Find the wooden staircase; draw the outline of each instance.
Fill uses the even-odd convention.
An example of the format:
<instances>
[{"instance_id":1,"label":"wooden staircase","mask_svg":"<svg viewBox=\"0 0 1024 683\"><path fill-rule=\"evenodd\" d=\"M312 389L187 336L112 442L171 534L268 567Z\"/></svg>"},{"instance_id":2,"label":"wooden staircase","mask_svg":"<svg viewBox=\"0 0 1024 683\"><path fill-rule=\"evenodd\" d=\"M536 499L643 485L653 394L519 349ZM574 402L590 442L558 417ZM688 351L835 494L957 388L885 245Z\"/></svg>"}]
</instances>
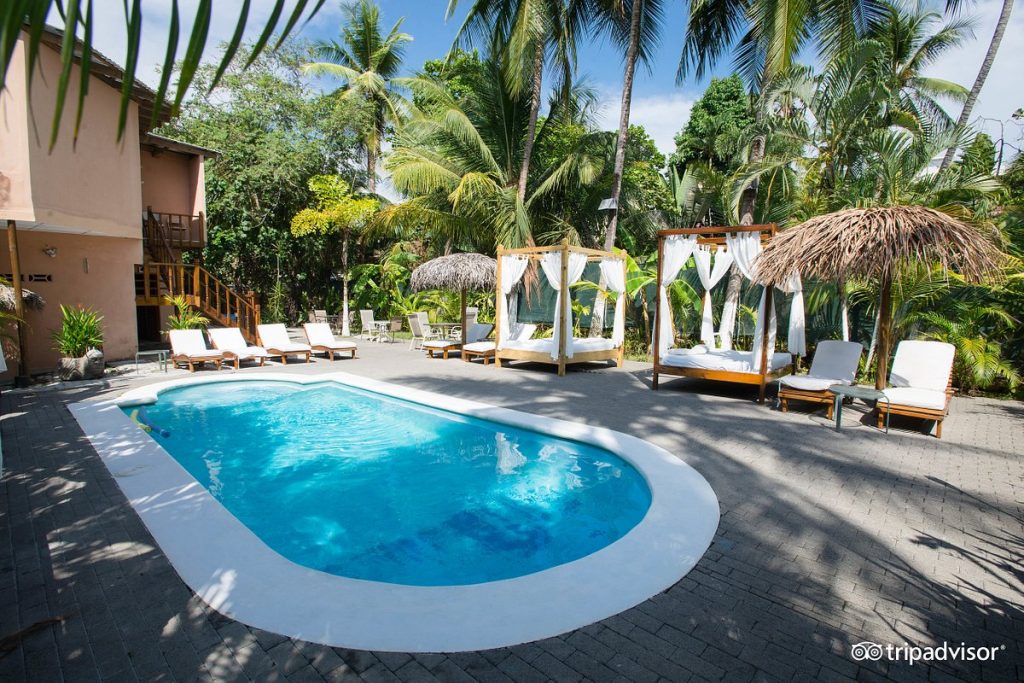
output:
<instances>
[{"instance_id":1,"label":"wooden staircase","mask_svg":"<svg viewBox=\"0 0 1024 683\"><path fill-rule=\"evenodd\" d=\"M255 345L257 338L257 326L260 321L260 308L254 293L241 294L214 276L199 263L183 263L181 257L182 249L197 247L193 232L190 237L187 226L191 223L182 219L198 219L201 240L203 227L203 216L195 217L174 216L167 221L168 214L157 214L149 209L143 226L144 246L144 263L135 267L136 306L166 306L170 297L184 296L188 303L209 319L214 326L238 327L247 341Z\"/></svg>"}]
</instances>

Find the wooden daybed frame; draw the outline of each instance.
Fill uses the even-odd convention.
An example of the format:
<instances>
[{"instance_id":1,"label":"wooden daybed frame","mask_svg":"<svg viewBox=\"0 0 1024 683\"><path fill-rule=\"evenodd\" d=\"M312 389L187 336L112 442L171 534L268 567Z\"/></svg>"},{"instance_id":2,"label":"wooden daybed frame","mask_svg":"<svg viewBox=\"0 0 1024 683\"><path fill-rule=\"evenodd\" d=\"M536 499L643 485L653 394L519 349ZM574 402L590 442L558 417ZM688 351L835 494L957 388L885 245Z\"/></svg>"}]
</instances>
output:
<instances>
[{"instance_id":1,"label":"wooden daybed frame","mask_svg":"<svg viewBox=\"0 0 1024 683\"><path fill-rule=\"evenodd\" d=\"M577 253L586 255L589 263L609 258L621 260L624 273L626 272L626 254L610 252L573 246L564 241L561 245L544 247L533 247L513 249L505 249L499 245L497 252L496 287L496 296L501 298L501 271L502 255L524 255L538 262L546 253L561 252L561 311L555 313L560 316L563 323L559 326L558 353L557 360L547 351L501 348L500 329L501 306L496 306L495 315L495 349L494 358L496 367L502 367L502 361L528 361L556 365L558 376L564 376L566 366L572 364L608 360L614 361L617 367L622 368L624 357L624 343L614 348L596 351L574 351L572 358L566 358L566 334L572 334L572 330L565 325L571 305L571 291L567 284L569 253Z\"/></svg>"},{"instance_id":2,"label":"wooden daybed frame","mask_svg":"<svg viewBox=\"0 0 1024 683\"><path fill-rule=\"evenodd\" d=\"M765 305L765 321L760 342L761 366L760 372L744 372L698 368L687 368L661 363L660 335L655 332L653 344L653 372L652 389L658 390L660 374L700 379L755 385L759 387L759 403L764 403L767 384L791 373L793 368L792 362L772 372L769 367L768 356L769 326L767 322L772 315L773 297L767 295ZM661 283L664 241L666 237L678 235L697 235L698 244L725 245L725 235L732 233L757 232L761 234L761 243L765 243L777 233L776 224L763 225L704 227L660 230L658 234L657 282ZM655 330L660 330L661 299L656 296Z\"/></svg>"}]
</instances>

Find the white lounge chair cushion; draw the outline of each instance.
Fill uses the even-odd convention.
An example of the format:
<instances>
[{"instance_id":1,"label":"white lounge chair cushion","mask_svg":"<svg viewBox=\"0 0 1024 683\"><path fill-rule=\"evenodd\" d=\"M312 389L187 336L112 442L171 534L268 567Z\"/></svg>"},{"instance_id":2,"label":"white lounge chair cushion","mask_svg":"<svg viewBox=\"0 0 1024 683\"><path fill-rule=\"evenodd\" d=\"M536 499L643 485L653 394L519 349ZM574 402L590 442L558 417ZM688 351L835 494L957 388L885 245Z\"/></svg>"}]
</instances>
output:
<instances>
[{"instance_id":1,"label":"white lounge chair cushion","mask_svg":"<svg viewBox=\"0 0 1024 683\"><path fill-rule=\"evenodd\" d=\"M831 386L838 384L849 384L849 382L842 382L832 379L813 377L809 375L788 375L779 380L784 385L802 391L807 391L816 392L825 391Z\"/></svg>"},{"instance_id":2,"label":"white lounge chair cushion","mask_svg":"<svg viewBox=\"0 0 1024 683\"><path fill-rule=\"evenodd\" d=\"M890 375L889 382L895 387L911 387L936 391L944 393L947 387L956 349L951 344L934 341L904 340L898 344Z\"/></svg>"},{"instance_id":3,"label":"white lounge chair cushion","mask_svg":"<svg viewBox=\"0 0 1024 683\"><path fill-rule=\"evenodd\" d=\"M257 346L250 346L243 337L239 328L211 328L207 330L214 344L218 350L228 352L237 356L243 360L268 356L264 348Z\"/></svg>"},{"instance_id":4,"label":"white lounge chair cushion","mask_svg":"<svg viewBox=\"0 0 1024 683\"><path fill-rule=\"evenodd\" d=\"M202 331L197 329L188 330L170 330L169 337L172 347L172 354L176 356L188 356L198 358L216 358L224 356L220 351L208 349Z\"/></svg>"},{"instance_id":5,"label":"white lounge chair cushion","mask_svg":"<svg viewBox=\"0 0 1024 683\"><path fill-rule=\"evenodd\" d=\"M295 353L308 352L312 350L309 345L300 343L289 342L288 344L268 344L268 348L287 354L288 353Z\"/></svg>"},{"instance_id":6,"label":"white lounge chair cushion","mask_svg":"<svg viewBox=\"0 0 1024 683\"><path fill-rule=\"evenodd\" d=\"M467 341L473 343L485 340L490 334L494 326L489 324L473 323L467 330Z\"/></svg>"},{"instance_id":7,"label":"white lounge chair cushion","mask_svg":"<svg viewBox=\"0 0 1024 683\"><path fill-rule=\"evenodd\" d=\"M863 347L860 343L836 340L826 340L818 343L815 354L808 375L813 377L833 380L833 384L852 384L855 379Z\"/></svg>"},{"instance_id":8,"label":"white lounge chair cushion","mask_svg":"<svg viewBox=\"0 0 1024 683\"><path fill-rule=\"evenodd\" d=\"M459 342L455 341L441 340L431 340L422 342L422 348L441 349L461 346Z\"/></svg>"},{"instance_id":9,"label":"white lounge chair cushion","mask_svg":"<svg viewBox=\"0 0 1024 683\"><path fill-rule=\"evenodd\" d=\"M887 388L883 392L892 404L936 410L944 410L948 398L944 387L942 391L937 390L906 387Z\"/></svg>"},{"instance_id":10,"label":"white lounge chair cushion","mask_svg":"<svg viewBox=\"0 0 1024 683\"><path fill-rule=\"evenodd\" d=\"M492 341L482 341L465 344L462 348L467 351L479 353L486 353L495 351L495 343Z\"/></svg>"},{"instance_id":11,"label":"white lounge chair cushion","mask_svg":"<svg viewBox=\"0 0 1024 683\"><path fill-rule=\"evenodd\" d=\"M336 339L328 323L305 323L304 330L309 344L317 346L323 346L328 348L337 350L357 348L357 345L353 342Z\"/></svg>"},{"instance_id":12,"label":"white lounge chair cushion","mask_svg":"<svg viewBox=\"0 0 1024 683\"><path fill-rule=\"evenodd\" d=\"M311 347L306 344L292 342L288 335L287 330L283 324L264 324L258 325L258 330L260 338L266 348L285 353L294 353L311 351Z\"/></svg>"}]
</instances>

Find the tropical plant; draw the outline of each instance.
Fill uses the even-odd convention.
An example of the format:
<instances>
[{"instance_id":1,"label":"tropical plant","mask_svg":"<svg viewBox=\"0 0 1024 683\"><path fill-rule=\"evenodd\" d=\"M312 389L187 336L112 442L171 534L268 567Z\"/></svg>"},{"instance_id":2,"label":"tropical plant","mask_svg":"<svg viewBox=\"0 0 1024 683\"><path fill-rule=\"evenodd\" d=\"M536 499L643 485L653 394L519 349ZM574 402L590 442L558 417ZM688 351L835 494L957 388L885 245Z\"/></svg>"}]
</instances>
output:
<instances>
[{"instance_id":1,"label":"tropical plant","mask_svg":"<svg viewBox=\"0 0 1024 683\"><path fill-rule=\"evenodd\" d=\"M92 309L80 306L72 307L60 304L62 320L60 329L53 332L52 337L54 348L63 356L69 358L79 358L85 356L90 349L102 349L104 339L102 322L104 318Z\"/></svg>"},{"instance_id":2,"label":"tropical plant","mask_svg":"<svg viewBox=\"0 0 1024 683\"><path fill-rule=\"evenodd\" d=\"M313 46L313 55L318 61L303 65L307 74L332 76L344 81L340 91L341 97L366 104L370 110L370 117L362 132L362 140L366 155L366 174L367 190L376 194L376 167L383 140L390 126L399 126L405 116L406 100L395 88L406 45L413 37L399 31L405 17L400 18L385 36L380 27L380 8L371 0L359 0L345 6L346 22L342 27L340 41L320 41Z\"/></svg>"},{"instance_id":3,"label":"tropical plant","mask_svg":"<svg viewBox=\"0 0 1024 683\"><path fill-rule=\"evenodd\" d=\"M309 187L316 201L315 206L303 209L292 218L291 231L294 236L318 235L341 233L342 303L342 336L350 336L349 323L349 239L351 233L361 231L378 207L379 201L372 197L358 197L351 194L349 185L337 175L317 175L309 179Z\"/></svg>"},{"instance_id":4,"label":"tropical plant","mask_svg":"<svg viewBox=\"0 0 1024 683\"><path fill-rule=\"evenodd\" d=\"M177 295L166 298L165 303L173 307L174 311L167 317L167 330L175 330L204 329L209 325L210 320L193 307L185 295Z\"/></svg>"},{"instance_id":5,"label":"tropical plant","mask_svg":"<svg viewBox=\"0 0 1024 683\"><path fill-rule=\"evenodd\" d=\"M740 136L754 121L750 111L750 99L739 75L733 74L726 78L712 78L706 90L694 104L684 127L675 136L675 150L668 162L680 175L694 163L709 166L718 172L732 172L738 164Z\"/></svg>"},{"instance_id":6,"label":"tropical plant","mask_svg":"<svg viewBox=\"0 0 1024 683\"><path fill-rule=\"evenodd\" d=\"M5 89L7 72L11 64L16 45L27 25L26 47L29 85L35 76L47 20L55 9L64 26L59 55L61 67L56 86L56 99L50 134L50 148L56 145L74 66L80 66L77 108L75 116L74 137L78 138L94 55L93 38L98 22L93 12L94 0L7 0L0 10L0 92ZM168 107L167 98L177 56L181 23L177 0L171 4L167 46L160 68L161 75L149 126L155 125L162 114L176 115L199 70L206 48L213 11L213 0L199 0L185 54L181 61L173 98ZM248 66L271 45L272 36L278 32L272 49L280 48L305 14L307 23L323 6L324 1L296 0L290 13L284 13L287 0L276 0L249 53ZM124 6L126 43L118 125L118 138L125 133L143 39L142 1L126 2ZM242 2L234 32L214 69L214 76L208 85L209 90L215 88L237 55L249 17L251 2ZM286 15L287 19L279 32L278 28Z\"/></svg>"}]
</instances>

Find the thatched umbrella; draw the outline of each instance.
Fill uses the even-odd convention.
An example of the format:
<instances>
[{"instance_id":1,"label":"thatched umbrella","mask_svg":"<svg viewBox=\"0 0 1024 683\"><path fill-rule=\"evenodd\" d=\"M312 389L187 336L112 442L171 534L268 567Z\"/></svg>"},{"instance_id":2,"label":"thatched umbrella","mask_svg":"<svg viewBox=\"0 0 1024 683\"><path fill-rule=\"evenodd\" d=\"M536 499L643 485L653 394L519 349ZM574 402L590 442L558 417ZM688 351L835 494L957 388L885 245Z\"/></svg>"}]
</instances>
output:
<instances>
[{"instance_id":1,"label":"thatched umbrella","mask_svg":"<svg viewBox=\"0 0 1024 683\"><path fill-rule=\"evenodd\" d=\"M781 231L766 247L757 262L757 278L766 284L782 284L795 271L804 276L835 281L857 278L878 281L880 290L876 388L884 388L888 372L888 358L891 346L891 293L893 278L912 264L939 264L944 270L957 272L968 281L977 282L998 273L1004 260L1000 251L976 229L944 213L920 205L882 208L850 209L815 217L797 226Z\"/></svg>"},{"instance_id":2,"label":"thatched umbrella","mask_svg":"<svg viewBox=\"0 0 1024 683\"><path fill-rule=\"evenodd\" d=\"M14 288L9 285L0 283L0 310L9 312L15 310L15 301ZM46 303L42 296L30 290L22 288L22 297L25 307L32 310L39 310L43 309Z\"/></svg>"},{"instance_id":3,"label":"thatched umbrella","mask_svg":"<svg viewBox=\"0 0 1024 683\"><path fill-rule=\"evenodd\" d=\"M412 290L417 291L437 289L446 289L461 292L461 309L462 343L466 344L466 307L468 291L493 291L496 285L496 259L477 253L458 253L436 258L420 265L412 273L410 284Z\"/></svg>"}]
</instances>

